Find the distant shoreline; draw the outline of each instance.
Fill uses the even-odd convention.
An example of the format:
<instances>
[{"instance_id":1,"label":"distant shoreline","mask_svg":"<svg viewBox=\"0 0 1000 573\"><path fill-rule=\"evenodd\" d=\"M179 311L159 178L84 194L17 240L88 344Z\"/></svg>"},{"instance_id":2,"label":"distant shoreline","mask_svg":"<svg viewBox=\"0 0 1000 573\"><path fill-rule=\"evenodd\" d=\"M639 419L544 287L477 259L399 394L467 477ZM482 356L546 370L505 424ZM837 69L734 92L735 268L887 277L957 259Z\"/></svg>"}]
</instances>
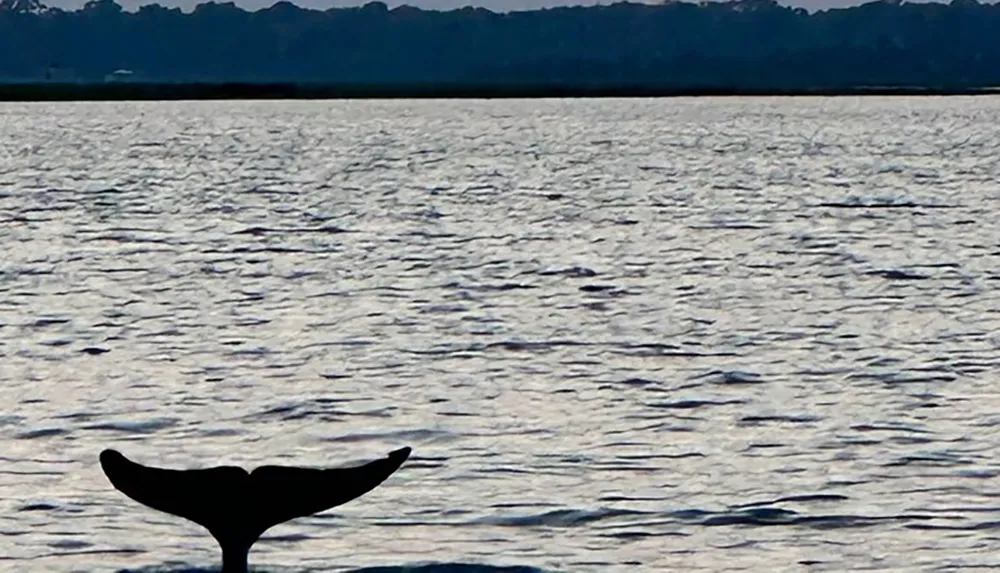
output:
<instances>
[{"instance_id":1,"label":"distant shoreline","mask_svg":"<svg viewBox=\"0 0 1000 573\"><path fill-rule=\"evenodd\" d=\"M382 85L378 86L277 83L0 83L0 102L98 101L254 100L429 99L634 98L792 96L963 96L1000 94L1000 87L872 86L777 88L633 86L517 85Z\"/></svg>"}]
</instances>

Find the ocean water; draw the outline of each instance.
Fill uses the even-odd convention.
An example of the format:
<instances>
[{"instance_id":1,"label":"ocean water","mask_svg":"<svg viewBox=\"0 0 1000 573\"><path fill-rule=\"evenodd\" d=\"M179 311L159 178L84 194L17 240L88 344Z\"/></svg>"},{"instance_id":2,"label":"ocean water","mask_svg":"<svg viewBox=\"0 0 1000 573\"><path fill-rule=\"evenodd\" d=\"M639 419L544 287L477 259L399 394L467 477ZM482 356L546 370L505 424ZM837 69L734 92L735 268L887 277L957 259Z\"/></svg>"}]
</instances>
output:
<instances>
[{"instance_id":1,"label":"ocean water","mask_svg":"<svg viewBox=\"0 0 1000 573\"><path fill-rule=\"evenodd\" d=\"M253 549L250 563L261 571L548 573L666 571L958 571L1000 567L1000 129L1000 98L842 98L625 100L260 102L0 104L0 572L217 571L220 551L200 527L134 503L110 487L96 459L109 446L142 463L180 469L229 464L343 465L374 458L407 444L415 449L409 462L377 490L337 509L275 527Z\"/></svg>"}]
</instances>

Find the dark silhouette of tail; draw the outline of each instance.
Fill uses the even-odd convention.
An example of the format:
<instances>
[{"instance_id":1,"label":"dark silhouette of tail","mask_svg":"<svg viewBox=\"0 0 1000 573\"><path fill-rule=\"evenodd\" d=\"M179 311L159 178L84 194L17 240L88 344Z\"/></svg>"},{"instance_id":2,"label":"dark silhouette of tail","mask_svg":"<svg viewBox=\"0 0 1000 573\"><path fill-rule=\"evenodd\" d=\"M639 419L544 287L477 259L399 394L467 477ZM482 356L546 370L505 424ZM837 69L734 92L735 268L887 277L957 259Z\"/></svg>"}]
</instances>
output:
<instances>
[{"instance_id":1,"label":"dark silhouette of tail","mask_svg":"<svg viewBox=\"0 0 1000 573\"><path fill-rule=\"evenodd\" d=\"M330 509L361 496L378 486L399 468L412 452L406 447L392 452L386 457L357 467L330 469L317 469L276 466L261 466L249 473L240 467L226 466L192 470L172 470L145 466L131 461L115 450L105 450L99 455L102 469L115 488L134 500L154 509L188 519L206 528L219 543L223 553L223 573L246 573L248 550L266 530L277 524Z\"/></svg>"}]
</instances>

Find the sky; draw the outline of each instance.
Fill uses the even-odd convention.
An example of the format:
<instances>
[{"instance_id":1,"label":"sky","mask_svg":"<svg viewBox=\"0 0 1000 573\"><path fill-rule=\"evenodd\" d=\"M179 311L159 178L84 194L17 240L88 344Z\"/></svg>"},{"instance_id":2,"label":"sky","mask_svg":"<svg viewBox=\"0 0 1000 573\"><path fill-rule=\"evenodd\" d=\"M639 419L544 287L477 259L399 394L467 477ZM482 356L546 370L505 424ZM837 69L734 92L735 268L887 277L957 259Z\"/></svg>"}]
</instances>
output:
<instances>
[{"instance_id":1,"label":"sky","mask_svg":"<svg viewBox=\"0 0 1000 573\"><path fill-rule=\"evenodd\" d=\"M559 6L605 4L612 3L613 0L381 0L391 7L407 4L427 9L446 10L461 8L470 5L484 7L497 12L517 10L527 10ZM145 3L158 3L165 6L178 7L187 10L207 0L115 0L127 10L134 10ZM863 0L778 0L783 4L805 7L810 10L859 4ZM370 0L289 0L294 3L306 7L320 9L335 7L363 5ZM277 0L232 0L238 5L246 9L254 10L273 5ZM42 0L44 4L65 9L73 9L81 7L86 0ZM658 0L631 0L654 3Z\"/></svg>"}]
</instances>

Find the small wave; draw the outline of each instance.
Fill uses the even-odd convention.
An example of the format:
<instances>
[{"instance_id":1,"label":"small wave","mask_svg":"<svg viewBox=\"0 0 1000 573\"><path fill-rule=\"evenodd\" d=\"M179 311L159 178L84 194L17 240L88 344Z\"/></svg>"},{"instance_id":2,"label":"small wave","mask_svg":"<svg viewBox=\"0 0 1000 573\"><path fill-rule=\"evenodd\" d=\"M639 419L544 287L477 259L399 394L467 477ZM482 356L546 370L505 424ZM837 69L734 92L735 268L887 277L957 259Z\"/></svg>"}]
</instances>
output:
<instances>
[{"instance_id":1,"label":"small wave","mask_svg":"<svg viewBox=\"0 0 1000 573\"><path fill-rule=\"evenodd\" d=\"M859 199L849 201L827 202L819 203L819 207L827 208L850 209L941 209L957 208L957 205L940 204L920 203L912 201L875 201L865 202Z\"/></svg>"},{"instance_id":2,"label":"small wave","mask_svg":"<svg viewBox=\"0 0 1000 573\"><path fill-rule=\"evenodd\" d=\"M31 430L21 433L15 436L16 439L28 440L65 435L71 433L67 430L62 428L40 428L42 429Z\"/></svg>"},{"instance_id":3,"label":"small wave","mask_svg":"<svg viewBox=\"0 0 1000 573\"><path fill-rule=\"evenodd\" d=\"M529 351L546 350L558 347L575 346L587 346L590 344L585 342L572 340L523 341L508 340L499 342L491 343L486 346L487 349L499 348L500 349L514 351Z\"/></svg>"},{"instance_id":4,"label":"small wave","mask_svg":"<svg viewBox=\"0 0 1000 573\"><path fill-rule=\"evenodd\" d=\"M570 278L589 278L597 276L599 273L589 268L577 266L571 266L573 267L561 268L549 268L536 271L537 274L543 276L564 276Z\"/></svg>"},{"instance_id":5,"label":"small wave","mask_svg":"<svg viewBox=\"0 0 1000 573\"><path fill-rule=\"evenodd\" d=\"M589 284L578 287L578 291L579 290L583 292L594 293L604 292L621 290L616 285L610 284Z\"/></svg>"},{"instance_id":6,"label":"small wave","mask_svg":"<svg viewBox=\"0 0 1000 573\"><path fill-rule=\"evenodd\" d=\"M741 385L749 385L762 383L765 381L760 374L753 372L734 370L711 370L706 372L697 374L691 377L692 380L707 378L717 385L730 385L734 386Z\"/></svg>"},{"instance_id":7,"label":"small wave","mask_svg":"<svg viewBox=\"0 0 1000 573\"><path fill-rule=\"evenodd\" d=\"M759 425L771 423L782 424L805 424L818 422L822 419L818 416L804 415L747 415L739 419L738 425Z\"/></svg>"},{"instance_id":8,"label":"small wave","mask_svg":"<svg viewBox=\"0 0 1000 573\"><path fill-rule=\"evenodd\" d=\"M930 278L929 276L903 269L884 269L871 271L865 274L877 276L890 280L926 280Z\"/></svg>"},{"instance_id":9,"label":"small wave","mask_svg":"<svg viewBox=\"0 0 1000 573\"><path fill-rule=\"evenodd\" d=\"M19 425L26 419L22 416L12 415L0 415L0 427L8 425Z\"/></svg>"},{"instance_id":10,"label":"small wave","mask_svg":"<svg viewBox=\"0 0 1000 573\"><path fill-rule=\"evenodd\" d=\"M922 513L918 514L862 515L846 513L810 513L776 506L783 503L806 505L828 505L848 500L846 496L834 494L807 494L783 497L770 501L753 502L739 505L721 511L693 508L653 512L610 507L588 510L563 508L525 515L480 517L466 524L484 526L543 528L561 528L591 526L596 522L609 522L601 530L639 532L657 535L664 534L661 526L671 524L689 527L763 527L784 526L823 529L864 528L886 523L926 524L955 519L954 517Z\"/></svg>"},{"instance_id":11,"label":"small wave","mask_svg":"<svg viewBox=\"0 0 1000 573\"><path fill-rule=\"evenodd\" d=\"M89 346L81 349L80 352L90 355L94 356L104 354L110 352L109 348Z\"/></svg>"},{"instance_id":12,"label":"small wave","mask_svg":"<svg viewBox=\"0 0 1000 573\"><path fill-rule=\"evenodd\" d=\"M534 289L539 288L535 285L513 282L473 284L464 284L457 282L451 282L443 285L443 288L450 289L455 289L476 291L485 292L498 292L524 290Z\"/></svg>"},{"instance_id":13,"label":"small wave","mask_svg":"<svg viewBox=\"0 0 1000 573\"><path fill-rule=\"evenodd\" d=\"M102 430L141 434L144 433L150 433L177 425L181 421L176 418L158 418L146 421L126 421L101 423L84 426L84 430Z\"/></svg>"},{"instance_id":14,"label":"small wave","mask_svg":"<svg viewBox=\"0 0 1000 573\"><path fill-rule=\"evenodd\" d=\"M316 399L278 405L263 411L249 414L244 417L245 420L258 421L276 421L283 422L308 419L330 422L338 422L348 417L371 417L384 418L391 415L392 407L369 410L353 410L343 407L347 402L339 399L318 398Z\"/></svg>"},{"instance_id":15,"label":"small wave","mask_svg":"<svg viewBox=\"0 0 1000 573\"><path fill-rule=\"evenodd\" d=\"M58 510L59 506L47 503L34 503L19 507L16 511L23 512L46 511Z\"/></svg>"},{"instance_id":16,"label":"small wave","mask_svg":"<svg viewBox=\"0 0 1000 573\"><path fill-rule=\"evenodd\" d=\"M323 234L338 234L351 232L349 230L336 226L326 226L311 228L302 227L296 228L275 228L260 226L252 226L234 232L233 234L240 235L250 235L257 236L279 234L304 234L308 233Z\"/></svg>"},{"instance_id":17,"label":"small wave","mask_svg":"<svg viewBox=\"0 0 1000 573\"><path fill-rule=\"evenodd\" d=\"M511 565L507 566L497 565L457 563L424 563L422 564L411 564L367 567L356 569L343 570L343 573L547 573L545 570L529 566ZM220 573L219 568L207 568L183 566L153 566L136 569L121 569L116 573ZM264 568L253 567L249 569L255 573L291 573L292 569L285 567Z\"/></svg>"},{"instance_id":18,"label":"small wave","mask_svg":"<svg viewBox=\"0 0 1000 573\"><path fill-rule=\"evenodd\" d=\"M840 494L806 494L802 495L789 496L767 501L757 502L750 502L738 505L737 508L747 508L774 505L782 503L828 503L848 500L848 497Z\"/></svg>"},{"instance_id":19,"label":"small wave","mask_svg":"<svg viewBox=\"0 0 1000 573\"><path fill-rule=\"evenodd\" d=\"M591 523L597 521L618 517L646 515L646 512L611 508L594 510L558 509L539 514L519 516L499 517L488 517L477 520L477 524L518 527L567 527Z\"/></svg>"},{"instance_id":20,"label":"small wave","mask_svg":"<svg viewBox=\"0 0 1000 573\"><path fill-rule=\"evenodd\" d=\"M431 564L373 567L353 570L345 573L545 573L544 570L528 566L499 566L472 564L450 563L442 563L440 564Z\"/></svg>"},{"instance_id":21,"label":"small wave","mask_svg":"<svg viewBox=\"0 0 1000 573\"><path fill-rule=\"evenodd\" d=\"M691 399L668 402L661 402L648 404L649 407L660 409L696 409L704 407L745 404L746 401L737 399L731 400L708 400Z\"/></svg>"},{"instance_id":22,"label":"small wave","mask_svg":"<svg viewBox=\"0 0 1000 573\"><path fill-rule=\"evenodd\" d=\"M685 510L674 512L671 517L687 524L707 527L730 526L802 526L820 529L865 528L888 522L925 522L942 518L937 516L918 514L907 514L880 516L872 516L845 514L804 515L792 510L774 507L755 507L723 512L713 512L702 510Z\"/></svg>"},{"instance_id":23,"label":"small wave","mask_svg":"<svg viewBox=\"0 0 1000 573\"><path fill-rule=\"evenodd\" d=\"M456 439L456 435L451 432L427 429L418 429L414 430L408 430L381 432L357 432L323 438L322 441L347 443L354 442L382 441L391 442L399 441L424 443L438 441L447 441Z\"/></svg>"}]
</instances>

